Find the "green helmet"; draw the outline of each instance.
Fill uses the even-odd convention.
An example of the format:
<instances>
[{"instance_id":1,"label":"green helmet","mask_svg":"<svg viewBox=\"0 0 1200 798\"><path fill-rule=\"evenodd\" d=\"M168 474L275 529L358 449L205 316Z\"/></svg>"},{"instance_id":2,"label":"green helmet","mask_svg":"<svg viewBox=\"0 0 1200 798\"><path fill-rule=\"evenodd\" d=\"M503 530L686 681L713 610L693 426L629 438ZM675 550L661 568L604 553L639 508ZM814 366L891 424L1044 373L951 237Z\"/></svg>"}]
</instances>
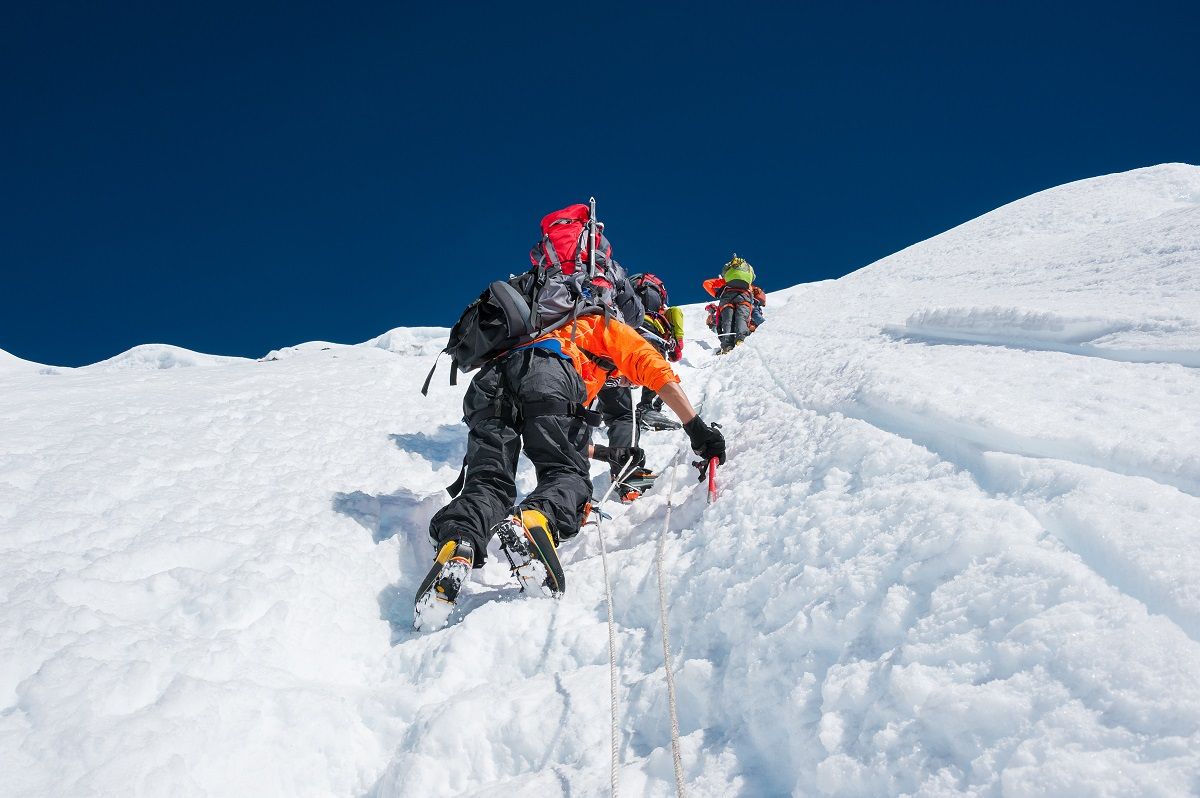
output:
<instances>
[{"instance_id":1,"label":"green helmet","mask_svg":"<svg viewBox=\"0 0 1200 798\"><path fill-rule=\"evenodd\" d=\"M725 264L722 270L721 275L727 282L735 280L741 280L749 284L753 283L755 276L755 272L753 266L747 261L734 253L730 261Z\"/></svg>"}]
</instances>

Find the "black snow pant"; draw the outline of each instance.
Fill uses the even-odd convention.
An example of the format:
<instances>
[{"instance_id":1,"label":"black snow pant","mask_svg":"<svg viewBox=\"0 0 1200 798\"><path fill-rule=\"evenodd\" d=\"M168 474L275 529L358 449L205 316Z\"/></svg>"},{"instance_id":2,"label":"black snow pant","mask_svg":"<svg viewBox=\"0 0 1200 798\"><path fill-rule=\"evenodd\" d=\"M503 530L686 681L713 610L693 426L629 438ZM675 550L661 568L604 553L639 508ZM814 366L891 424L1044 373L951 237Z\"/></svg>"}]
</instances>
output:
<instances>
[{"instance_id":1,"label":"black snow pant","mask_svg":"<svg viewBox=\"0 0 1200 798\"><path fill-rule=\"evenodd\" d=\"M598 392L599 409L608 431L608 447L627 447L635 445L637 435L634 425L632 395L632 387L606 386ZM619 474L622 464L612 464L610 471L614 478Z\"/></svg>"},{"instance_id":2,"label":"black snow pant","mask_svg":"<svg viewBox=\"0 0 1200 798\"><path fill-rule=\"evenodd\" d=\"M719 298L717 332L722 348L726 349L731 348L749 334L749 321L752 309L751 295L748 285L741 281L732 281L725 285Z\"/></svg>"},{"instance_id":3,"label":"black snow pant","mask_svg":"<svg viewBox=\"0 0 1200 798\"><path fill-rule=\"evenodd\" d=\"M637 406L639 414L647 410L653 410L658 411L662 409L663 405L663 401L656 392L644 386L641 391L641 395Z\"/></svg>"},{"instance_id":4,"label":"black snow pant","mask_svg":"<svg viewBox=\"0 0 1200 798\"><path fill-rule=\"evenodd\" d=\"M641 394L637 406L639 414L647 410L653 410L658 411L662 409L663 405L663 401L653 389L643 386L641 390ZM668 357L666 349L653 342L651 342L654 347L664 358Z\"/></svg>"},{"instance_id":5,"label":"black snow pant","mask_svg":"<svg viewBox=\"0 0 1200 798\"><path fill-rule=\"evenodd\" d=\"M438 545L450 539L467 539L474 545L476 568L483 563L492 528L512 511L516 498L516 473L521 447L536 469L537 486L520 504L519 509L538 509L549 519L556 540L568 539L578 533L585 503L590 499L592 487L587 456L590 430L582 408L586 388L570 361L543 349L526 348L484 367L470 383L463 400L464 415L469 431L462 492L436 514L430 522L430 538Z\"/></svg>"}]
</instances>

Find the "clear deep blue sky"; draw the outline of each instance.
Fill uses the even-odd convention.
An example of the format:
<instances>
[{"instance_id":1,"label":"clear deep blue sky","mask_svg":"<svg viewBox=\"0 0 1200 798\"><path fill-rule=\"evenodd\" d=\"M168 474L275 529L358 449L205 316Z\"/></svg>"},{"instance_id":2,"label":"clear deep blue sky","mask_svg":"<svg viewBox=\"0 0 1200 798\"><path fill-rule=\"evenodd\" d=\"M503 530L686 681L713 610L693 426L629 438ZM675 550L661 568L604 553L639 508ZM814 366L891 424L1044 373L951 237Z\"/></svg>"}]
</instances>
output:
<instances>
[{"instance_id":1,"label":"clear deep blue sky","mask_svg":"<svg viewBox=\"0 0 1200 798\"><path fill-rule=\"evenodd\" d=\"M1193 3L1064 4L1056 3L861 4L739 3L414 4L294 3L167 4L10 3L0 35L0 347L26 359L62 365L93 363L140 343L165 342L211 353L260 356L273 348L309 340L362 341L396 325L448 325L490 279L524 268L543 213L595 194L619 261L663 275L677 304L705 298L699 284L735 251L753 261L767 290L844 274L1016 198L1071 180L1168 161L1200 162L1200 17Z\"/></svg>"}]
</instances>

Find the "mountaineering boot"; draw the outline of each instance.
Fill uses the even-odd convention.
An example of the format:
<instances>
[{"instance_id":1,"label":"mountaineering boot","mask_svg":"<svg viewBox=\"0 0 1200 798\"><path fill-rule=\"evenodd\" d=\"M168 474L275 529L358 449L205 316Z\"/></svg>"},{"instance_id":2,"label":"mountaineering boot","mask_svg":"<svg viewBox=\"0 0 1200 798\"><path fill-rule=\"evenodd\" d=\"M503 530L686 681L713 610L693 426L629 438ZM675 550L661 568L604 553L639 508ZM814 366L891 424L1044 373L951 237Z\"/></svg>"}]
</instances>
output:
<instances>
[{"instance_id":1,"label":"mountaineering boot","mask_svg":"<svg viewBox=\"0 0 1200 798\"><path fill-rule=\"evenodd\" d=\"M680 429L682 425L659 410L648 410L644 412L639 411L637 415L639 427L646 430L657 431Z\"/></svg>"},{"instance_id":2,"label":"mountaineering boot","mask_svg":"<svg viewBox=\"0 0 1200 798\"><path fill-rule=\"evenodd\" d=\"M565 589L565 575L558 557L549 522L540 511L529 509L521 511L520 516L511 516L496 526L494 530L497 535L523 590L533 596L561 595Z\"/></svg>"},{"instance_id":3,"label":"mountaineering boot","mask_svg":"<svg viewBox=\"0 0 1200 798\"><path fill-rule=\"evenodd\" d=\"M437 631L445 626L454 607L463 583L468 579L473 563L473 547L471 543L461 540L445 541L439 550L433 565L418 589L414 609L414 628L420 631Z\"/></svg>"},{"instance_id":4,"label":"mountaineering boot","mask_svg":"<svg viewBox=\"0 0 1200 798\"><path fill-rule=\"evenodd\" d=\"M493 527L493 532L498 537L502 549L509 560L512 573L518 578L522 592L529 592L533 595L540 596L549 594L544 590L547 574L544 564L532 557L530 542L526 537L524 528L518 516L510 516Z\"/></svg>"},{"instance_id":5,"label":"mountaineering boot","mask_svg":"<svg viewBox=\"0 0 1200 798\"><path fill-rule=\"evenodd\" d=\"M636 468L624 479L617 483L616 491L622 503L630 503L638 498L652 487L658 475L646 468Z\"/></svg>"},{"instance_id":6,"label":"mountaineering boot","mask_svg":"<svg viewBox=\"0 0 1200 798\"><path fill-rule=\"evenodd\" d=\"M612 516L600 509L598 499L593 498L585 503L580 522L581 527L597 524L596 520L592 519L593 514L598 516L600 520L611 520Z\"/></svg>"}]
</instances>

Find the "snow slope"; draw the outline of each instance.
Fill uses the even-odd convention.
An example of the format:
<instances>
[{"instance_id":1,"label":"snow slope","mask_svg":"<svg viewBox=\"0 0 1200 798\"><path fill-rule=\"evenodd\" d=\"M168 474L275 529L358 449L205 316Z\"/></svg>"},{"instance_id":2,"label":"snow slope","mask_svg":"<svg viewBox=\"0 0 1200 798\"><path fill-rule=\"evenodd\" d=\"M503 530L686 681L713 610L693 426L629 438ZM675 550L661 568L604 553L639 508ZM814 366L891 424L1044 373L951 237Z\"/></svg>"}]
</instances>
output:
<instances>
[{"instance_id":1,"label":"snow slope","mask_svg":"<svg viewBox=\"0 0 1200 798\"><path fill-rule=\"evenodd\" d=\"M679 434L647 435L652 464L677 463L678 488L664 557L686 777L690 795L1192 795L1200 792L1200 340L1200 167L1167 165L1070 184L1020 200L841 279L772 292L764 327L728 358L712 358L699 307L687 309L690 337L680 376L708 419L723 422L731 447L719 501L708 508ZM318 343L277 350L261 361L213 359L202 368L137 371L93 367L39 374L40 366L0 359L0 756L5 795L603 795L609 790L608 651L599 545L594 527L564 547L569 589L563 600L522 600L495 557L478 573L452 627L426 636L411 632L411 595L433 554L424 533L465 450L456 389L437 376L428 400L417 392L445 331L395 330L357 347ZM622 794L674 795L653 552L666 508L666 482L606 523L619 643Z\"/></svg>"}]
</instances>

